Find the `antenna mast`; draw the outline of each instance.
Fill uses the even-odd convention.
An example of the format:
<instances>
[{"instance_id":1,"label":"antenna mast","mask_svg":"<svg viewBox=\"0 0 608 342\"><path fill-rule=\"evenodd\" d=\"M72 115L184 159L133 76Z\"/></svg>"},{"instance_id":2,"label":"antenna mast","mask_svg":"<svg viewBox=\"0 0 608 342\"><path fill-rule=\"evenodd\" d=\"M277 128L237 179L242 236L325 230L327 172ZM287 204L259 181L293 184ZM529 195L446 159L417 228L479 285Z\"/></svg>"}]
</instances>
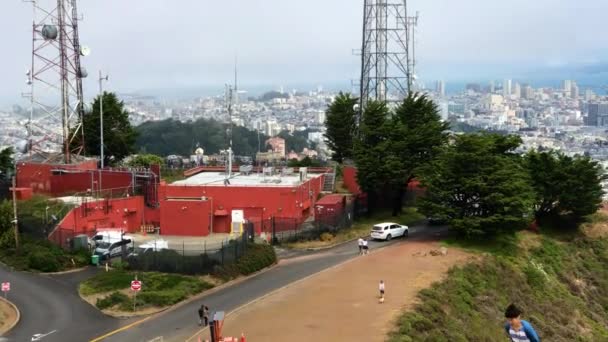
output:
<instances>
[{"instance_id":1,"label":"antenna mast","mask_svg":"<svg viewBox=\"0 0 608 342\"><path fill-rule=\"evenodd\" d=\"M27 0L33 5L32 49L31 69L27 71L27 83L30 87L30 92L24 95L31 101L30 116L25 125L28 135L28 148L31 154L33 150L42 151L62 151L64 163L70 164L72 155L80 155L84 149L84 134L82 123L84 116L84 109L82 79L89 75L81 65L79 57L88 55L88 49L81 48L78 27L77 0Z\"/></svg>"},{"instance_id":2,"label":"antenna mast","mask_svg":"<svg viewBox=\"0 0 608 342\"><path fill-rule=\"evenodd\" d=\"M360 100L360 116L368 101L372 100L383 101L398 101L406 96L413 88L413 83L416 77L414 73L414 57L413 40L414 28L417 24L418 17L407 17L407 0L364 0L364 8L361 55Z\"/></svg>"}]
</instances>

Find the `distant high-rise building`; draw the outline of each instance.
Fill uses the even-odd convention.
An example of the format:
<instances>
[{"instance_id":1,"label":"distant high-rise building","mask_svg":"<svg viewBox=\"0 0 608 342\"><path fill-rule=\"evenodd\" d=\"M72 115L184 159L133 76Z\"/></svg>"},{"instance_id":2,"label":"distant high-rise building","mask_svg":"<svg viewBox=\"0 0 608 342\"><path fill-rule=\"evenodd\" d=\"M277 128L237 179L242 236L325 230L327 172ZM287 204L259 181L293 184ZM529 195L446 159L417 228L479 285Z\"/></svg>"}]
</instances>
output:
<instances>
[{"instance_id":1,"label":"distant high-rise building","mask_svg":"<svg viewBox=\"0 0 608 342\"><path fill-rule=\"evenodd\" d=\"M442 97L446 96L445 95L445 83L443 80L439 80L436 82L436 86L435 90L438 95Z\"/></svg>"},{"instance_id":2,"label":"distant high-rise building","mask_svg":"<svg viewBox=\"0 0 608 342\"><path fill-rule=\"evenodd\" d=\"M512 93L512 81L509 79L505 79L503 82L503 97L508 98Z\"/></svg>"},{"instance_id":3,"label":"distant high-rise building","mask_svg":"<svg viewBox=\"0 0 608 342\"><path fill-rule=\"evenodd\" d=\"M585 125L592 126L608 126L608 103L588 103L588 114L585 120Z\"/></svg>"},{"instance_id":4,"label":"distant high-rise building","mask_svg":"<svg viewBox=\"0 0 608 342\"><path fill-rule=\"evenodd\" d=\"M571 94L570 94L573 99L578 99L579 95L579 88L576 82L572 82L571 90Z\"/></svg>"},{"instance_id":5,"label":"distant high-rise building","mask_svg":"<svg viewBox=\"0 0 608 342\"><path fill-rule=\"evenodd\" d=\"M521 87L519 83L515 83L514 89L513 90L513 94L515 97L516 98L520 98L521 96Z\"/></svg>"},{"instance_id":6,"label":"distant high-rise building","mask_svg":"<svg viewBox=\"0 0 608 342\"><path fill-rule=\"evenodd\" d=\"M490 83L490 93L494 93L496 89L495 88L495 83L496 82L492 81Z\"/></svg>"},{"instance_id":7,"label":"distant high-rise building","mask_svg":"<svg viewBox=\"0 0 608 342\"><path fill-rule=\"evenodd\" d=\"M570 94L572 87L572 81L570 80L566 80L562 81L562 90L567 94L565 95L570 96Z\"/></svg>"},{"instance_id":8,"label":"distant high-rise building","mask_svg":"<svg viewBox=\"0 0 608 342\"><path fill-rule=\"evenodd\" d=\"M321 110L316 113L316 119L318 124L325 124L326 118L326 112Z\"/></svg>"},{"instance_id":9,"label":"distant high-rise building","mask_svg":"<svg viewBox=\"0 0 608 342\"><path fill-rule=\"evenodd\" d=\"M534 92L532 87L528 85L524 85L522 89L522 98L530 100L531 98L532 100L534 96Z\"/></svg>"},{"instance_id":10,"label":"distant high-rise building","mask_svg":"<svg viewBox=\"0 0 608 342\"><path fill-rule=\"evenodd\" d=\"M592 100L594 98L594 94L592 90L590 89L586 89L585 92L585 100L588 101Z\"/></svg>"}]
</instances>

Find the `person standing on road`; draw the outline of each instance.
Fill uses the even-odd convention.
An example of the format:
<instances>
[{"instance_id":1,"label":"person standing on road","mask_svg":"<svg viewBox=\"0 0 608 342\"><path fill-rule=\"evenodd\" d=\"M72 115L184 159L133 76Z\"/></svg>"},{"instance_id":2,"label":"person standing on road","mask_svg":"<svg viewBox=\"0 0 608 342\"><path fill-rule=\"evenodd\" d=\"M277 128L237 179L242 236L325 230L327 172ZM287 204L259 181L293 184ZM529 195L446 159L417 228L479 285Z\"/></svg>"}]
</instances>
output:
<instances>
[{"instance_id":1,"label":"person standing on road","mask_svg":"<svg viewBox=\"0 0 608 342\"><path fill-rule=\"evenodd\" d=\"M522 313L520 309L513 304L512 304L507 307L505 314L506 319L507 317L507 322L504 327L507 334L511 341L516 342L540 342L540 338L538 336L536 332L530 323L520 318Z\"/></svg>"},{"instance_id":2,"label":"person standing on road","mask_svg":"<svg viewBox=\"0 0 608 342\"><path fill-rule=\"evenodd\" d=\"M200 307L198 310L199 321L199 325L200 327L203 323L203 320L205 311L205 307L202 303Z\"/></svg>"},{"instance_id":3,"label":"person standing on road","mask_svg":"<svg viewBox=\"0 0 608 342\"><path fill-rule=\"evenodd\" d=\"M206 306L204 306L203 318L204 324L205 327L209 325L209 308Z\"/></svg>"},{"instance_id":4,"label":"person standing on road","mask_svg":"<svg viewBox=\"0 0 608 342\"><path fill-rule=\"evenodd\" d=\"M363 239L363 244L362 246L363 250L363 254L368 254L368 241L365 239Z\"/></svg>"},{"instance_id":5,"label":"person standing on road","mask_svg":"<svg viewBox=\"0 0 608 342\"><path fill-rule=\"evenodd\" d=\"M363 243L364 241L362 237L361 236L358 240L358 243L359 255L362 255L363 253Z\"/></svg>"}]
</instances>

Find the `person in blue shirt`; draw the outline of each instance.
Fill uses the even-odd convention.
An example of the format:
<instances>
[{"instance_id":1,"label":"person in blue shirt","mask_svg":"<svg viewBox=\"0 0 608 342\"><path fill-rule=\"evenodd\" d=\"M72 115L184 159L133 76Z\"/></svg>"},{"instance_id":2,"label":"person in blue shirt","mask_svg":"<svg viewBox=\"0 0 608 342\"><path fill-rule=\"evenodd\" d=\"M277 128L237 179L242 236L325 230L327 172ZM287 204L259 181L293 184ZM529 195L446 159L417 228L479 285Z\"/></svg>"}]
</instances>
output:
<instances>
[{"instance_id":1,"label":"person in blue shirt","mask_svg":"<svg viewBox=\"0 0 608 342\"><path fill-rule=\"evenodd\" d=\"M507 334L511 342L540 342L538 335L532 326L529 322L521 319L522 311L518 307L512 304L507 307L505 314L506 319L507 317L507 322L504 327Z\"/></svg>"}]
</instances>

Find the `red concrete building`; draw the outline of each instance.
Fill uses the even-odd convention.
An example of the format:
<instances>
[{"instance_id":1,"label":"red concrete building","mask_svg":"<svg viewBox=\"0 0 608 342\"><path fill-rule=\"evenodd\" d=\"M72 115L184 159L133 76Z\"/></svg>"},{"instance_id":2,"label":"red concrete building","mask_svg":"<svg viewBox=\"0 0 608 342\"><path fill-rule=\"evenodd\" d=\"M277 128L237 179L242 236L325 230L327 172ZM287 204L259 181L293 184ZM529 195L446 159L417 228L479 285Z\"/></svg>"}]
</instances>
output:
<instances>
[{"instance_id":1,"label":"red concrete building","mask_svg":"<svg viewBox=\"0 0 608 342\"><path fill-rule=\"evenodd\" d=\"M213 233L230 233L233 211L242 211L244 219L254 224L254 228L257 234L270 228L264 224L271 218L291 219L295 222L302 222L313 214L313 209L324 183L324 170L320 173L313 173L303 168L294 173L278 174L273 172L253 173L235 173L226 181L226 175L219 172L201 172L185 180L168 185L161 184L159 191L161 234L192 236L203 236Z\"/></svg>"}]
</instances>

